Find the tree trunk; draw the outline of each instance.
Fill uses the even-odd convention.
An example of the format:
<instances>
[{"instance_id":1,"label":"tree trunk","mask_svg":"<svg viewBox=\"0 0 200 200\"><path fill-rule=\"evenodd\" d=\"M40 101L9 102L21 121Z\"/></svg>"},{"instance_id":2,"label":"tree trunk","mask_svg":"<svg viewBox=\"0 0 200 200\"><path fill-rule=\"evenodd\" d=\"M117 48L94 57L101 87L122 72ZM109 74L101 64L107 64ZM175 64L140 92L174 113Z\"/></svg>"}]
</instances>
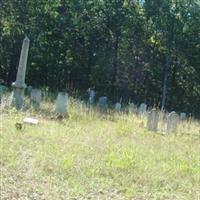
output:
<instances>
[{"instance_id":1,"label":"tree trunk","mask_svg":"<svg viewBox=\"0 0 200 200\"><path fill-rule=\"evenodd\" d=\"M118 66L118 48L119 40L119 36L116 36L116 39L114 45L114 53L113 64L113 68L112 83L112 94L115 95L116 87L117 76Z\"/></svg>"},{"instance_id":2,"label":"tree trunk","mask_svg":"<svg viewBox=\"0 0 200 200\"><path fill-rule=\"evenodd\" d=\"M163 110L165 106L166 102L167 91L168 75L169 68L170 62L170 57L169 52L166 57L166 64L164 65L163 74L164 74L163 79L163 91L162 96L161 109Z\"/></svg>"},{"instance_id":3,"label":"tree trunk","mask_svg":"<svg viewBox=\"0 0 200 200\"><path fill-rule=\"evenodd\" d=\"M168 80L168 74L169 68L171 61L171 54L172 44L174 36L174 29L175 21L175 17L174 15L171 19L169 26L169 30L167 42L167 47L166 64L164 65L163 72L163 89L161 105L161 106L162 111L165 107L166 103L167 92Z\"/></svg>"}]
</instances>

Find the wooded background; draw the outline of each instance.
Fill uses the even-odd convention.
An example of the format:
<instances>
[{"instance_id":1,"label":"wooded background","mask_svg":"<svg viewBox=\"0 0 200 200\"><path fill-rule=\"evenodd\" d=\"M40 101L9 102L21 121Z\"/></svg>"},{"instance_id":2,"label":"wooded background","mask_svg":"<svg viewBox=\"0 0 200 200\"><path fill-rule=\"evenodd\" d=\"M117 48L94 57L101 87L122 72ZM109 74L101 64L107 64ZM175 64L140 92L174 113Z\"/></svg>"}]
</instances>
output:
<instances>
[{"instance_id":1,"label":"wooded background","mask_svg":"<svg viewBox=\"0 0 200 200\"><path fill-rule=\"evenodd\" d=\"M10 85L15 80L23 38L27 35L30 40L30 47L27 70L26 83L35 87L49 87L53 89L75 88L84 91L90 86L94 86L99 93L110 96L115 101L122 96L124 100L133 99L136 104L145 101L150 105L161 103L166 109L189 112L197 116L200 112L200 1L190 0L68 0L0 0L0 77L6 85Z\"/></svg>"}]
</instances>

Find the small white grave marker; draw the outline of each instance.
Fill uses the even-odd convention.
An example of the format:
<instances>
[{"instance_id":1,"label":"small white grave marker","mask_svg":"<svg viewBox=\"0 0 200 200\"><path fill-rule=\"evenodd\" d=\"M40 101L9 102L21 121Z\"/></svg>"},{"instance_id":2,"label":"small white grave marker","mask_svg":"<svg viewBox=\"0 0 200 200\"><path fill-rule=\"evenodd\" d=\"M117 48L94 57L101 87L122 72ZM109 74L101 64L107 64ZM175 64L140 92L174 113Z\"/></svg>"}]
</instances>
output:
<instances>
[{"instance_id":1,"label":"small white grave marker","mask_svg":"<svg viewBox=\"0 0 200 200\"><path fill-rule=\"evenodd\" d=\"M32 124L33 125L37 125L38 124L38 120L34 118L30 118L26 117L25 119L24 117L23 123Z\"/></svg>"}]
</instances>

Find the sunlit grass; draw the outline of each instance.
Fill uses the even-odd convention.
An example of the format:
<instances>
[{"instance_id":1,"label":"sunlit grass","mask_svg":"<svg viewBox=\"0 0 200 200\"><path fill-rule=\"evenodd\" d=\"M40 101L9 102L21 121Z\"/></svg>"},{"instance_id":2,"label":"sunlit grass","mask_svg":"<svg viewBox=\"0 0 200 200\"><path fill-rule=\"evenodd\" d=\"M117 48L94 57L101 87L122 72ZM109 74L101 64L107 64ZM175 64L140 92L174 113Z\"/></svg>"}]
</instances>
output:
<instances>
[{"instance_id":1,"label":"sunlit grass","mask_svg":"<svg viewBox=\"0 0 200 200\"><path fill-rule=\"evenodd\" d=\"M118 114L113 112L109 114L102 115L94 109L88 109L83 103L76 100L70 99L69 106L69 117L59 122L55 117L53 102L43 102L40 111L36 112L32 109L21 111L9 108L1 108L0 123L0 154L1 184L1 193L2 199L35 199L101 199L173 199L195 200L200 198L200 127L198 121L186 122L181 123L176 133L166 134L163 131L164 127L160 123L158 133L148 132L146 129L146 116L140 117L133 114ZM21 131L15 128L15 122L21 122L25 116L38 118L40 123L36 126L24 125Z\"/></svg>"}]
</instances>

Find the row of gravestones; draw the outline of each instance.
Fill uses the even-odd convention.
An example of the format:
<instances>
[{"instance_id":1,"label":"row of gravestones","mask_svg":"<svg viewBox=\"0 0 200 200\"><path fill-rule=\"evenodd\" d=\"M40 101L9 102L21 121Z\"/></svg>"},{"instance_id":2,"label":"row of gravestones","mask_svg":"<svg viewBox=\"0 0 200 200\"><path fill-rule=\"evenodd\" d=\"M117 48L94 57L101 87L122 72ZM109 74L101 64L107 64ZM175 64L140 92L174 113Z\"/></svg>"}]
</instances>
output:
<instances>
[{"instance_id":1,"label":"row of gravestones","mask_svg":"<svg viewBox=\"0 0 200 200\"><path fill-rule=\"evenodd\" d=\"M180 116L175 112L173 111L167 115L166 126L166 131L168 132L172 132L176 131L180 120L182 120L186 119L186 116L184 112L184 118L183 116L183 112L181 117L181 114ZM148 113L147 122L147 129L150 131L156 132L158 128L159 118L160 120L160 113L161 115L163 114L160 110L154 109L153 109Z\"/></svg>"},{"instance_id":2,"label":"row of gravestones","mask_svg":"<svg viewBox=\"0 0 200 200\"><path fill-rule=\"evenodd\" d=\"M31 88L33 87L29 86L26 88L26 92L30 99L30 105L36 110L38 110L40 108L40 104L43 96L44 97L46 95L44 91L41 90L36 88ZM61 92L59 92L56 101L56 112L63 115L67 114L67 93ZM1 105L5 104L9 106L11 105L15 105L17 103L15 102L14 93L13 91L9 97L3 95L5 94L7 89L5 86L1 85L0 86L0 101Z\"/></svg>"},{"instance_id":3,"label":"row of gravestones","mask_svg":"<svg viewBox=\"0 0 200 200\"><path fill-rule=\"evenodd\" d=\"M98 106L100 110L101 111L105 110L107 103L108 98L105 96L100 96L98 102ZM95 90L90 88L87 90L89 98L88 99L88 103L89 105L93 105L95 101L95 96L96 92L94 91ZM142 103L139 108L139 113L142 114L146 112L147 106L145 103ZM115 104L115 111L117 112L121 112L122 107L121 100ZM129 104L129 111L131 112L135 112L137 108L136 107L136 106L133 102Z\"/></svg>"},{"instance_id":4,"label":"row of gravestones","mask_svg":"<svg viewBox=\"0 0 200 200\"><path fill-rule=\"evenodd\" d=\"M36 110L40 108L40 104L43 94L44 96L44 91L43 91L39 89L31 87L33 86L28 86L26 89L26 93L30 98L30 103ZM58 113L62 114L67 113L67 93L60 92L57 97L56 104L56 109ZM103 112L106 110L107 104L107 99L109 99L105 96L100 96L98 102L98 107L101 112ZM146 112L147 105L143 103L140 105L139 112L141 114ZM95 94L92 90L92 95L90 95L88 100L90 105L94 103L94 100ZM117 102L115 106L115 110L118 112L121 112L121 103ZM131 103L129 107L130 112L134 112L136 109L136 107L134 103ZM5 86L0 87L0 89L3 88L0 92L1 95L5 90ZM14 95L12 92L11 96L11 100L12 99Z\"/></svg>"},{"instance_id":5,"label":"row of gravestones","mask_svg":"<svg viewBox=\"0 0 200 200\"><path fill-rule=\"evenodd\" d=\"M30 95L30 102L32 106L36 109L39 109L42 96L47 96L47 92L39 89L33 88L32 86L28 86L26 89L26 93L29 97ZM68 104L67 103L67 93L60 92L58 95L56 103L56 107L59 107L59 103L63 109L57 109L62 111L60 112L63 113L67 112L67 109L63 107ZM138 111L139 114L143 114L147 112L147 105L144 103L141 104L138 110L135 104L133 102L129 104L129 112L132 113ZM108 98L105 96L100 96L98 102L98 106L100 110L100 111L104 111L106 109L107 101ZM89 88L90 93L88 101L90 105L94 104L95 93L94 90L90 90ZM119 102L118 101L115 105L115 111L117 112L121 112L122 104ZM5 92L7 88L5 86L1 85L0 86L0 96L2 96L4 92ZM181 113L180 115L180 119L182 120L186 119L186 113Z\"/></svg>"},{"instance_id":6,"label":"row of gravestones","mask_svg":"<svg viewBox=\"0 0 200 200\"><path fill-rule=\"evenodd\" d=\"M138 111L139 114L143 114L147 112L147 104L145 103L141 103L139 107L139 110L138 110L136 105L132 102L130 103L129 104L129 112L134 112L134 113ZM99 98L98 104L100 108L104 109L106 107L107 101L107 97L105 96L103 96ZM90 104L94 104L95 92L93 91L91 91L91 95L89 95L88 103ZM115 111L117 112L121 112L122 110L122 106L121 102L117 102L115 105ZM182 112L181 114L180 112L180 118L181 120L185 120L186 118L186 113Z\"/></svg>"},{"instance_id":7,"label":"row of gravestones","mask_svg":"<svg viewBox=\"0 0 200 200\"><path fill-rule=\"evenodd\" d=\"M180 116L175 112L173 111L167 115L166 126L166 130L167 132L171 132L176 131L179 121L182 120L182 121L186 119L186 113L181 112ZM158 128L158 125L161 113L163 115L164 113L154 108L148 113L147 122L147 128L149 131L153 131L156 132ZM100 111L103 111L106 107L107 101L107 97L105 96L103 96L99 98L98 104ZM88 90L89 96L88 104L93 104L94 102L95 95L95 91L89 88ZM139 108L138 113L141 115L147 113L147 105L144 103L142 103ZM134 113L138 112L137 111L137 108L135 104L133 102L129 104L129 112ZM115 111L120 113L122 105L121 102L117 102L115 105Z\"/></svg>"},{"instance_id":8,"label":"row of gravestones","mask_svg":"<svg viewBox=\"0 0 200 200\"><path fill-rule=\"evenodd\" d=\"M30 103L33 108L37 110L40 108L40 104L42 99L43 92L39 89L33 88L29 85L26 89L26 93L30 98ZM172 112L167 116L167 126L166 128L167 132L171 132L175 131L180 120L185 120L186 118L186 113L181 113L179 117L178 113ZM157 131L160 117L160 115L162 112L156 109L152 109L148 114L147 121L147 129L150 131ZM56 101L56 112L60 115L66 116L67 112L68 112L67 108L67 104L68 94L64 92L59 92ZM107 96L103 96L99 98L98 103L98 107L100 111L104 112L106 108L107 100ZM147 105L144 103L142 103L139 108L139 114L142 115L146 113L147 113ZM129 112L136 113L137 109L137 108L134 103L130 103L129 106ZM121 103L117 102L115 106L115 110L118 112L121 112ZM0 86L0 96L2 97L3 93L6 91L6 87L1 85ZM91 97L89 97L89 103L92 104L94 103L94 99L91 99ZM10 95L13 96L13 94Z\"/></svg>"}]
</instances>

